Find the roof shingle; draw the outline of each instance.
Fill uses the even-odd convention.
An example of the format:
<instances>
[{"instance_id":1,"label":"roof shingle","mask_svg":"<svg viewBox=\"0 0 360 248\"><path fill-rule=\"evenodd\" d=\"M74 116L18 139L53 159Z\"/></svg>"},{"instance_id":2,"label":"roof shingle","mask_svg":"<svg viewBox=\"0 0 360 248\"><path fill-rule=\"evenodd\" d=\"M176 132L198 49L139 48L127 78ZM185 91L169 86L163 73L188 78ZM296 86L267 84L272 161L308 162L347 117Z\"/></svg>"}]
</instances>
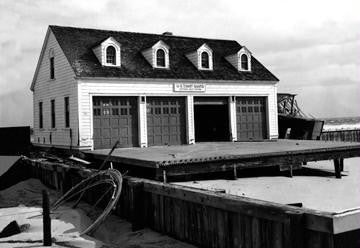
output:
<instances>
[{"instance_id":1,"label":"roof shingle","mask_svg":"<svg viewBox=\"0 0 360 248\"><path fill-rule=\"evenodd\" d=\"M135 78L187 79L232 80L253 80L278 81L278 79L257 60L252 56L252 72L238 72L224 57L237 52L243 47L235 41L231 40L222 40L184 37L164 35L112 31L56 26L49 26L57 40L74 71L77 77L112 77ZM121 44L121 68L105 67L101 65L92 50L95 46L111 36ZM154 69L146 60L141 53L145 49L150 47L161 39L169 46L170 65L170 69ZM205 43L213 50L213 71L203 71L199 70L187 59L185 55L190 52L194 51Z\"/></svg>"}]
</instances>

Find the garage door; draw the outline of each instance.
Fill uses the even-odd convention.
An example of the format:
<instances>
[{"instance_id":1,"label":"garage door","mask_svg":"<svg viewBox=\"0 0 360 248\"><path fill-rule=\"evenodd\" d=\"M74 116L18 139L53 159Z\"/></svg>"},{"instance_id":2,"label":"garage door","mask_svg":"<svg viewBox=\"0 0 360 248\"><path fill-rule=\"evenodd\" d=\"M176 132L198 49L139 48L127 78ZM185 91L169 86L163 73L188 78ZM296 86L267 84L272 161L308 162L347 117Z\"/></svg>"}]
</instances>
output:
<instances>
[{"instance_id":1,"label":"garage door","mask_svg":"<svg viewBox=\"0 0 360 248\"><path fill-rule=\"evenodd\" d=\"M94 149L100 149L111 148L118 139L120 142L119 147L129 147L138 146L138 130L137 99L134 97L93 97L93 127L94 131L93 135L94 143Z\"/></svg>"},{"instance_id":2,"label":"garage door","mask_svg":"<svg viewBox=\"0 0 360 248\"><path fill-rule=\"evenodd\" d=\"M236 100L237 124L237 132L238 140L240 141L259 140L267 138L266 117L266 102L265 97L237 97Z\"/></svg>"},{"instance_id":3,"label":"garage door","mask_svg":"<svg viewBox=\"0 0 360 248\"><path fill-rule=\"evenodd\" d=\"M185 107L185 102L184 98L180 98L173 97L169 98L161 97L147 97L147 122L148 144L149 146L156 145L171 145L184 144L186 136Z\"/></svg>"}]
</instances>

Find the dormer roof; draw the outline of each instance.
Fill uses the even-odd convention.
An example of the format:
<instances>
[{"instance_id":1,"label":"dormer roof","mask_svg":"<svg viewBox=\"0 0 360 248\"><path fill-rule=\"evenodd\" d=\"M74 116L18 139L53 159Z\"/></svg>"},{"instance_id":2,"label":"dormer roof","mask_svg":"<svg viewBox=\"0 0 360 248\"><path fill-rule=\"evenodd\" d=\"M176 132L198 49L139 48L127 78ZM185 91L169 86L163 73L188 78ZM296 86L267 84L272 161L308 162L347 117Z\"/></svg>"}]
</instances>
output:
<instances>
[{"instance_id":1,"label":"dormer roof","mask_svg":"<svg viewBox=\"0 0 360 248\"><path fill-rule=\"evenodd\" d=\"M92 49L99 62L102 66L119 67L121 66L121 45L115 38L110 36L93 47ZM115 63L108 63L107 58L107 48L112 46L115 50Z\"/></svg>"},{"instance_id":2,"label":"dormer roof","mask_svg":"<svg viewBox=\"0 0 360 248\"><path fill-rule=\"evenodd\" d=\"M243 46L232 40L226 40L195 38L166 35L150 34L89 29L55 26L48 27L53 33L75 73L76 77L87 77L136 78L180 79L225 80L252 80L271 81L275 82L279 80L257 60L253 56L251 62L252 66L251 73L237 71L224 57L238 52ZM113 39L121 45L121 67L112 67L102 66L92 49L108 39ZM155 70L141 52L157 44L165 44L168 48L169 52L170 66L169 70ZM196 50L205 44L212 50L213 58L213 70L210 71L198 70L185 55Z\"/></svg>"},{"instance_id":3,"label":"dormer roof","mask_svg":"<svg viewBox=\"0 0 360 248\"><path fill-rule=\"evenodd\" d=\"M212 47L209 47L209 44L208 46L205 42L204 44L200 46L197 50L199 51L204 50L208 50L212 52L214 51L210 48Z\"/></svg>"},{"instance_id":4,"label":"dormer roof","mask_svg":"<svg viewBox=\"0 0 360 248\"><path fill-rule=\"evenodd\" d=\"M251 72L252 59L252 55L250 51L244 45L243 47L239 49L236 53L231 54L225 57L225 58L234 68L240 72ZM242 55L246 55L247 57L247 69L244 69L242 66L242 61L241 63Z\"/></svg>"},{"instance_id":5,"label":"dormer roof","mask_svg":"<svg viewBox=\"0 0 360 248\"><path fill-rule=\"evenodd\" d=\"M150 47L142 51L141 52L144 57L153 68L165 69L169 69L170 62L169 55L169 47L164 41L160 40L158 41ZM163 50L165 54L165 65L163 66L159 66L157 63L157 52L159 49Z\"/></svg>"},{"instance_id":6,"label":"dormer roof","mask_svg":"<svg viewBox=\"0 0 360 248\"><path fill-rule=\"evenodd\" d=\"M185 55L198 70L204 70L209 71L213 70L213 51L210 47L210 46L205 43L204 43L194 51L193 51L189 53ZM208 61L207 66L204 67L202 64L202 54L204 51L207 55Z\"/></svg>"}]
</instances>

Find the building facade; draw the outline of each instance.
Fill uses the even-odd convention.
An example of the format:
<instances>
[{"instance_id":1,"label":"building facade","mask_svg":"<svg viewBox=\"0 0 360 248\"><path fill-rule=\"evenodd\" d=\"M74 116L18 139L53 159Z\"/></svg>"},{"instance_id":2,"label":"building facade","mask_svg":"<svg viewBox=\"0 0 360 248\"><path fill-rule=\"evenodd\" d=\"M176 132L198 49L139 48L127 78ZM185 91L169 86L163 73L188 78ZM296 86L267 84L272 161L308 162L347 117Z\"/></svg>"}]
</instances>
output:
<instances>
[{"instance_id":1,"label":"building facade","mask_svg":"<svg viewBox=\"0 0 360 248\"><path fill-rule=\"evenodd\" d=\"M175 36L170 33L160 35L54 26L49 26L32 83L34 118L34 144L40 146L52 146L62 148L89 149L98 149L111 148L116 141L120 141L119 147L143 147L159 145L170 145L193 144L197 142L228 141L252 141L278 138L277 109L277 87L278 79L259 62L245 46L239 45L236 41L183 37Z\"/></svg>"}]
</instances>

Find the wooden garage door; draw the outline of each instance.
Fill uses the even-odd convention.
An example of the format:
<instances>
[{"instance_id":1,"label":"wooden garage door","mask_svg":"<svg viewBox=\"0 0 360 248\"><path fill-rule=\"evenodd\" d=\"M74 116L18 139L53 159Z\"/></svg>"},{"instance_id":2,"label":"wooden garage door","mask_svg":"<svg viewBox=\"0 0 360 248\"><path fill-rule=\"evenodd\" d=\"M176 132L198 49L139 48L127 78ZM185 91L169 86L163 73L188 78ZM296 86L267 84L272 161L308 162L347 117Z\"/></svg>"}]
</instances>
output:
<instances>
[{"instance_id":1,"label":"wooden garage door","mask_svg":"<svg viewBox=\"0 0 360 248\"><path fill-rule=\"evenodd\" d=\"M118 139L120 142L119 147L129 147L138 146L138 130L137 99L134 97L93 97L93 127L94 131L93 135L94 141L94 149L98 149L111 148Z\"/></svg>"},{"instance_id":2,"label":"wooden garage door","mask_svg":"<svg viewBox=\"0 0 360 248\"><path fill-rule=\"evenodd\" d=\"M186 135L185 108L185 102L184 98L172 97L147 97L147 122L148 144L149 146L156 145L171 145L184 144Z\"/></svg>"},{"instance_id":3,"label":"wooden garage door","mask_svg":"<svg viewBox=\"0 0 360 248\"><path fill-rule=\"evenodd\" d=\"M267 138L266 117L266 102L265 97L236 97L237 127L237 137L239 141L259 140Z\"/></svg>"}]
</instances>

